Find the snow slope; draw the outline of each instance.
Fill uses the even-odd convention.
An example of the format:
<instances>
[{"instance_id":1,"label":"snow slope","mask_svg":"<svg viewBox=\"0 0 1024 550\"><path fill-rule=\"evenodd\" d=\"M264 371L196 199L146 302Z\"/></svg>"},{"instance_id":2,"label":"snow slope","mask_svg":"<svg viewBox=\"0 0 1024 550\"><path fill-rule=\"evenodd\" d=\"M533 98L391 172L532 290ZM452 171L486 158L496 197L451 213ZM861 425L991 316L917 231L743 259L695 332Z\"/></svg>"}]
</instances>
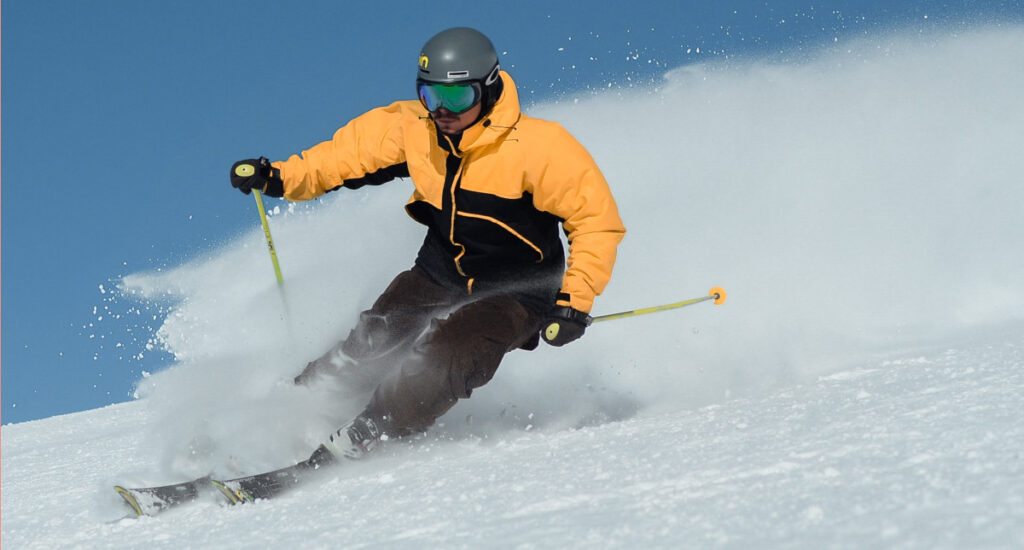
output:
<instances>
[{"instance_id":1,"label":"snow slope","mask_svg":"<svg viewBox=\"0 0 1024 550\"><path fill-rule=\"evenodd\" d=\"M133 299L163 304L167 314L153 343L175 354L176 365L140 381L138 402L3 427L3 547L458 547L1011 548L1024 546L1022 447L1024 264L1023 174L1024 112L1017 96L1024 85L1024 27L1006 26L930 36L893 34L826 49L798 63L761 62L677 68L658 89L612 89L529 108L533 114L562 121L594 153L612 184L629 231L612 282L595 315L700 296L715 284L729 290L729 302L594 326L580 344L510 354L494 381L454 408L422 441L390 446L373 460L326 472L319 488L229 510L205 502L155 519L115 521L124 511L109 485L164 483L212 472L259 471L296 461L361 406L322 389L294 388L286 380L345 333L356 315L413 256L422 232L400 211L410 187L398 181L379 189L335 193L313 204L285 206L271 218L288 287L278 293L259 230L174 270L126 276L121 291Z\"/></svg>"},{"instance_id":2,"label":"snow slope","mask_svg":"<svg viewBox=\"0 0 1024 550\"><path fill-rule=\"evenodd\" d=\"M959 346L895 355L761 396L730 400L694 410L643 414L630 419L574 429L506 431L495 437L453 436L443 428L413 445L390 446L376 460L328 470L316 488L302 489L276 500L229 508L205 502L155 518L110 522L125 512L107 486L121 469L156 467L135 457L150 413L146 401L4 427L3 540L4 548L340 548L1020 548L1024 543L1024 343L1019 324Z\"/></svg>"}]
</instances>

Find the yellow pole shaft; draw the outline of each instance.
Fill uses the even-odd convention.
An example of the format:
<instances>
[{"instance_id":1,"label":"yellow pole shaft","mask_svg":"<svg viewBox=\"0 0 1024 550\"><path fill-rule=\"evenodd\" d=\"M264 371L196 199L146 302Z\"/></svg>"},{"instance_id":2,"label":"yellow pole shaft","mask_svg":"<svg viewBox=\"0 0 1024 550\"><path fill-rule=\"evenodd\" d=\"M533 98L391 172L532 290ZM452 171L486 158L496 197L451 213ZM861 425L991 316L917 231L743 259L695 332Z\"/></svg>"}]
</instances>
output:
<instances>
[{"instance_id":1,"label":"yellow pole shaft","mask_svg":"<svg viewBox=\"0 0 1024 550\"><path fill-rule=\"evenodd\" d=\"M592 322L596 322L613 320L642 315L684 307L709 300L714 300L715 305L721 305L725 300L726 295L724 290L720 287L716 287L710 290L709 295L670 304L650 307L594 317Z\"/></svg>"},{"instance_id":2,"label":"yellow pole shaft","mask_svg":"<svg viewBox=\"0 0 1024 550\"><path fill-rule=\"evenodd\" d=\"M270 230L266 213L262 199L262 195L260 191L253 189L252 192L257 205L268 246L278 284L283 286L283 278L275 248Z\"/></svg>"},{"instance_id":3,"label":"yellow pole shaft","mask_svg":"<svg viewBox=\"0 0 1024 550\"><path fill-rule=\"evenodd\" d=\"M676 303L633 310L618 313L599 316L593 318L593 322L607 321L648 314L663 311L684 307L708 300L715 299L710 296L703 297Z\"/></svg>"}]
</instances>

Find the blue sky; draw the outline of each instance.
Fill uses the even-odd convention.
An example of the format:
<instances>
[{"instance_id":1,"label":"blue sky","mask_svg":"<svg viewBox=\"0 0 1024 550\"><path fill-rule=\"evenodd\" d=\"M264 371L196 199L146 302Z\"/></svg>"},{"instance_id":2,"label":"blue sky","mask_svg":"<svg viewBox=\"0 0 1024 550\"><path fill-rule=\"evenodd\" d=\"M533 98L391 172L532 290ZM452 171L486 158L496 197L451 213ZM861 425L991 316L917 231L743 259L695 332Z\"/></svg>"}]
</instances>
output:
<instances>
[{"instance_id":1,"label":"blue sky","mask_svg":"<svg viewBox=\"0 0 1024 550\"><path fill-rule=\"evenodd\" d=\"M982 22L1024 19L1023 2L806 2L640 2L626 8L618 2L441 2L428 11L418 2L165 2L25 0L2 3L2 421L18 422L125 401L144 372L166 366L167 356L142 348L166 311L158 304L139 304L114 292L119 278L129 274L172 267L213 250L258 223L252 200L229 187L226 174L233 161L252 156L284 157L329 137L336 128L369 108L412 96L416 54L424 41L437 31L456 25L475 26L490 36L519 85L525 107L585 88L596 90L656 82L667 69L702 62L718 63L768 56L785 63L822 44L900 28L935 30ZM238 284L246 284L247 273L238 273Z\"/></svg>"}]
</instances>

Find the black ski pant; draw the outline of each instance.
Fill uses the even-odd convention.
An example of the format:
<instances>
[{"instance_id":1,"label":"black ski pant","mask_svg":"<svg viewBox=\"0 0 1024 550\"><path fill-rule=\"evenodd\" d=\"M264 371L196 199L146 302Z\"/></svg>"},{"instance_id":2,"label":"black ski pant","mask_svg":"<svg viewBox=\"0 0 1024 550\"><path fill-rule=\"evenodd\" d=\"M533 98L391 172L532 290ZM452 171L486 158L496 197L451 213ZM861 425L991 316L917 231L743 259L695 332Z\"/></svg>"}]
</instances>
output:
<instances>
[{"instance_id":1,"label":"black ski pant","mask_svg":"<svg viewBox=\"0 0 1024 550\"><path fill-rule=\"evenodd\" d=\"M473 389L490 382L505 354L535 339L543 321L542 316L509 295L494 293L478 297L445 288L434 282L419 266L398 275L370 309L361 313L357 324L346 339L309 365L296 379L296 383L308 383L319 376L337 377L352 392L373 392L364 414L381 422L390 436L401 436L424 431L461 398L469 398Z\"/></svg>"}]
</instances>

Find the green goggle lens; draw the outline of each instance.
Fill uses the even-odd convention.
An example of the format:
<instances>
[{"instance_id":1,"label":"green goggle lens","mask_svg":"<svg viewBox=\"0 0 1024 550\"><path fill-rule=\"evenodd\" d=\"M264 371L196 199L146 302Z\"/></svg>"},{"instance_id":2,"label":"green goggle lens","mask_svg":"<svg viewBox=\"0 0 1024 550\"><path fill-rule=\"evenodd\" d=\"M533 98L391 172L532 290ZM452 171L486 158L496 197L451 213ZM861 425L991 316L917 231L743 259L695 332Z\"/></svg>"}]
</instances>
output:
<instances>
[{"instance_id":1,"label":"green goggle lens","mask_svg":"<svg viewBox=\"0 0 1024 550\"><path fill-rule=\"evenodd\" d=\"M421 103L431 112L436 112L442 107L456 114L464 112L474 106L480 99L480 93L478 84L435 84L419 83L418 88L418 93Z\"/></svg>"}]
</instances>

